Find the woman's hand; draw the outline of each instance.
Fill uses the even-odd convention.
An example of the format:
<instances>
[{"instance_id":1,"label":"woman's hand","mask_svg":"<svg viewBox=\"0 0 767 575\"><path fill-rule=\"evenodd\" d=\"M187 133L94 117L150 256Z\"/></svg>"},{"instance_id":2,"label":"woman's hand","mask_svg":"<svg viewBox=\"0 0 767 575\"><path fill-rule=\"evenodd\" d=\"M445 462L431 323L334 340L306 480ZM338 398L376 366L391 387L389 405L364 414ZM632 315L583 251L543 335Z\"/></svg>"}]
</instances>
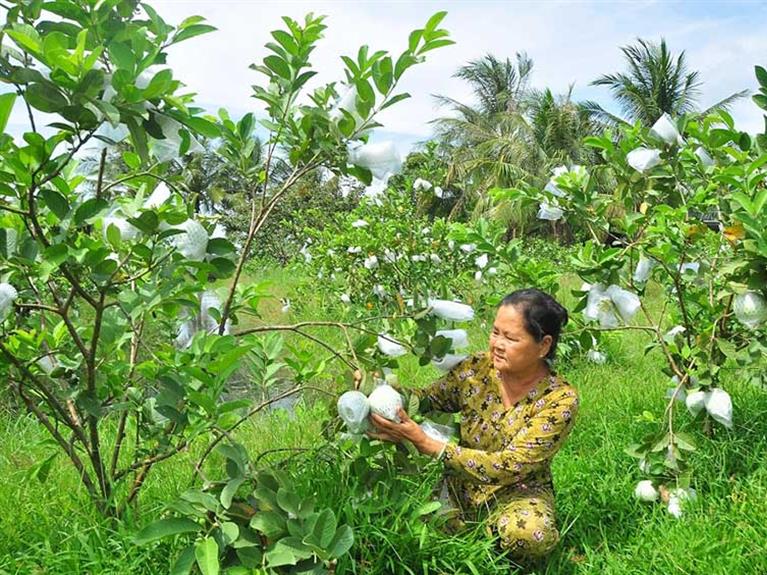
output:
<instances>
[{"instance_id":1,"label":"woman's hand","mask_svg":"<svg viewBox=\"0 0 767 575\"><path fill-rule=\"evenodd\" d=\"M445 446L445 443L437 441L427 436L418 424L414 422L401 407L398 413L401 423L388 420L375 414L370 415L371 420L378 432L368 432L368 436L372 438L390 442L399 443L405 440L410 441L418 449L420 453L433 456L441 453Z\"/></svg>"}]
</instances>

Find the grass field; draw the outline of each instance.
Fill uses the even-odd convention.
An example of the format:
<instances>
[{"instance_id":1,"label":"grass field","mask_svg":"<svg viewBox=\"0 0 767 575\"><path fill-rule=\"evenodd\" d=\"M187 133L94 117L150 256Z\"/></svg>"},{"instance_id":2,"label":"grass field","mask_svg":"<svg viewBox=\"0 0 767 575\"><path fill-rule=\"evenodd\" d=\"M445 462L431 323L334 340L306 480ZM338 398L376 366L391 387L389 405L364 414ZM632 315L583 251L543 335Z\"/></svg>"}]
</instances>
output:
<instances>
[{"instance_id":1,"label":"grass field","mask_svg":"<svg viewBox=\"0 0 767 575\"><path fill-rule=\"evenodd\" d=\"M540 574L767 574L767 391L740 384L735 373L726 383L735 404L733 430L716 427L710 441L686 414L679 417L679 424L697 437L699 448L693 457L698 498L679 520L669 515L662 506L641 504L633 498L634 484L642 478L635 460L624 453L624 447L655 427L642 413L662 414L668 384L658 355L643 356L644 340L634 332L614 336L608 345L610 361L602 367L577 360L559 369L579 389L582 405L574 431L553 465L562 542ZM163 503L190 485L195 449L155 468L141 497L140 515L133 513L116 525L103 521L92 510L72 469L62 457L55 460L46 483L28 477L31 465L53 452L44 432L32 419L4 412L0 414L0 573L39 574L79 573L100 574L167 574L174 549L173 543L138 548L131 541L131 534L160 513ZM382 498L375 522L369 524L332 473L307 460L299 480L353 524L357 538L354 556L365 560L340 562L337 573L507 573L514 572L479 530L449 537L431 526L400 521L395 509L386 512L385 486L369 495ZM320 444L320 420L328 408L319 403L298 406L293 416L283 411L270 412L242 427L240 437L254 456L273 447L310 447ZM423 386L437 375L431 368L418 368L414 360L403 365L399 378L405 385ZM413 498L427 500L434 472L406 479ZM474 349L484 348L486 331L478 317L469 332ZM289 273L278 270L272 274L276 286L289 296ZM264 301L265 320L277 318L280 301Z\"/></svg>"}]
</instances>

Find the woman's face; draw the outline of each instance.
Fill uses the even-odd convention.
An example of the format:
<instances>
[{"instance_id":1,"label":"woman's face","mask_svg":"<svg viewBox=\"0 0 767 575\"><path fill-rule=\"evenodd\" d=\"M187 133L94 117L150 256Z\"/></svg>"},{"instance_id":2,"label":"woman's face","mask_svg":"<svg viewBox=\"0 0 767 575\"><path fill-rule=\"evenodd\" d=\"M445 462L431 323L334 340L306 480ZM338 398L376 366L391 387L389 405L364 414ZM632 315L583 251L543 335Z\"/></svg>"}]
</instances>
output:
<instances>
[{"instance_id":1,"label":"woman's face","mask_svg":"<svg viewBox=\"0 0 767 575\"><path fill-rule=\"evenodd\" d=\"M547 334L541 342L537 342L529 332L525 329L524 316L514 305L507 305L499 308L490 335L489 346L494 367L500 371L510 373L527 373L537 368L550 349L552 338Z\"/></svg>"}]
</instances>

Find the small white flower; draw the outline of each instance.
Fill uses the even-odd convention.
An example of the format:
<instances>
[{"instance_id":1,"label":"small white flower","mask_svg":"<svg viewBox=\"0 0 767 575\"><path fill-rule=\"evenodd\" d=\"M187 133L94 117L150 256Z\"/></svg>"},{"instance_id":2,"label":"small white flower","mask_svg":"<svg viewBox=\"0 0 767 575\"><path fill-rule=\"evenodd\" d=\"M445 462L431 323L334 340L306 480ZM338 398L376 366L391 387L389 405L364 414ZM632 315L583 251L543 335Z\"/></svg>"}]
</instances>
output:
<instances>
[{"instance_id":1,"label":"small white flower","mask_svg":"<svg viewBox=\"0 0 767 575\"><path fill-rule=\"evenodd\" d=\"M626 156L628 164L633 168L641 173L644 173L661 163L660 151L653 149L648 149L643 147L639 147L632 151Z\"/></svg>"},{"instance_id":2,"label":"small white flower","mask_svg":"<svg viewBox=\"0 0 767 575\"><path fill-rule=\"evenodd\" d=\"M3 321L9 314L12 307L13 303L18 297L18 292L10 283L0 283L0 321Z\"/></svg>"},{"instance_id":3,"label":"small white flower","mask_svg":"<svg viewBox=\"0 0 767 575\"><path fill-rule=\"evenodd\" d=\"M397 259L396 253L385 247L384 252L384 258L383 258L386 263L395 263Z\"/></svg>"},{"instance_id":4,"label":"small white flower","mask_svg":"<svg viewBox=\"0 0 767 575\"><path fill-rule=\"evenodd\" d=\"M328 249L326 253L328 256L333 257L335 254L335 250L333 249Z\"/></svg>"},{"instance_id":5,"label":"small white flower","mask_svg":"<svg viewBox=\"0 0 767 575\"><path fill-rule=\"evenodd\" d=\"M354 228L359 228L366 227L370 224L363 219L359 219L355 221L350 225Z\"/></svg>"},{"instance_id":6,"label":"small white flower","mask_svg":"<svg viewBox=\"0 0 767 575\"><path fill-rule=\"evenodd\" d=\"M437 186L435 187L434 188L434 196L440 199L443 199L445 195L443 190L441 187Z\"/></svg>"},{"instance_id":7,"label":"small white flower","mask_svg":"<svg viewBox=\"0 0 767 575\"><path fill-rule=\"evenodd\" d=\"M497 268L495 267L490 267L487 271L487 275L489 276L493 276L497 275Z\"/></svg>"},{"instance_id":8,"label":"small white flower","mask_svg":"<svg viewBox=\"0 0 767 575\"><path fill-rule=\"evenodd\" d=\"M459 321L471 321L474 317L474 310L468 305L447 300L430 299L428 305L432 308L431 312L438 317L446 320Z\"/></svg>"},{"instance_id":9,"label":"small white flower","mask_svg":"<svg viewBox=\"0 0 767 575\"><path fill-rule=\"evenodd\" d=\"M421 234L424 235L429 235L431 230L430 229L429 227L425 227L421 230Z\"/></svg>"},{"instance_id":10,"label":"small white flower","mask_svg":"<svg viewBox=\"0 0 767 575\"><path fill-rule=\"evenodd\" d=\"M362 248L358 246L352 246L354 247L350 247L347 249L347 253L352 254L356 254L361 252L362 250Z\"/></svg>"},{"instance_id":11,"label":"small white flower","mask_svg":"<svg viewBox=\"0 0 767 575\"><path fill-rule=\"evenodd\" d=\"M436 254L430 254L430 258L432 263L436 265L438 265L442 263L442 261L440 257Z\"/></svg>"},{"instance_id":12,"label":"small white flower","mask_svg":"<svg viewBox=\"0 0 767 575\"><path fill-rule=\"evenodd\" d=\"M416 191L426 191L432 188L432 184L424 179L418 178L413 182L413 189Z\"/></svg>"},{"instance_id":13,"label":"small white flower","mask_svg":"<svg viewBox=\"0 0 767 575\"><path fill-rule=\"evenodd\" d=\"M637 483L635 490L635 497L639 500L645 502L653 502L657 500L659 495L658 491L655 488L651 480L642 480Z\"/></svg>"},{"instance_id":14,"label":"small white flower","mask_svg":"<svg viewBox=\"0 0 767 575\"><path fill-rule=\"evenodd\" d=\"M476 248L476 244L470 243L468 244L461 244L460 247L461 250L466 253L472 253Z\"/></svg>"},{"instance_id":15,"label":"small white flower","mask_svg":"<svg viewBox=\"0 0 767 575\"><path fill-rule=\"evenodd\" d=\"M345 293L344 293L340 295L340 300L345 304L349 304L351 303L351 299L349 295Z\"/></svg>"},{"instance_id":16,"label":"small white flower","mask_svg":"<svg viewBox=\"0 0 767 575\"><path fill-rule=\"evenodd\" d=\"M477 270L474 275L474 277L475 281L480 282L481 282L482 276L482 272L481 270Z\"/></svg>"},{"instance_id":17,"label":"small white flower","mask_svg":"<svg viewBox=\"0 0 767 575\"><path fill-rule=\"evenodd\" d=\"M290 299L282 299L283 306L281 307L281 311L282 313L286 313L290 310L291 306L291 304Z\"/></svg>"},{"instance_id":18,"label":"small white flower","mask_svg":"<svg viewBox=\"0 0 767 575\"><path fill-rule=\"evenodd\" d=\"M454 250L455 246L455 244L454 240L449 240L448 243L448 247L450 250Z\"/></svg>"},{"instance_id":19,"label":"small white flower","mask_svg":"<svg viewBox=\"0 0 767 575\"><path fill-rule=\"evenodd\" d=\"M378 265L378 261L377 256L373 255L366 258L363 263L364 267L369 270L375 269Z\"/></svg>"},{"instance_id":20,"label":"small white flower","mask_svg":"<svg viewBox=\"0 0 767 575\"><path fill-rule=\"evenodd\" d=\"M416 254L411 256L411 261L416 262L423 262L427 261L427 257L425 255L421 254Z\"/></svg>"},{"instance_id":21,"label":"small white flower","mask_svg":"<svg viewBox=\"0 0 767 575\"><path fill-rule=\"evenodd\" d=\"M377 339L377 344L380 351L385 355L392 357L399 357L406 354L407 352L406 348L387 334L380 334Z\"/></svg>"},{"instance_id":22,"label":"small white flower","mask_svg":"<svg viewBox=\"0 0 767 575\"><path fill-rule=\"evenodd\" d=\"M662 140L668 144L682 144L683 141L674 122L667 113L663 113L663 114L650 129L650 134L655 137Z\"/></svg>"},{"instance_id":23,"label":"small white flower","mask_svg":"<svg viewBox=\"0 0 767 575\"><path fill-rule=\"evenodd\" d=\"M384 287L380 284L376 284L373 289L373 294L380 298L384 298L385 297L387 292L386 291Z\"/></svg>"},{"instance_id":24,"label":"small white flower","mask_svg":"<svg viewBox=\"0 0 767 575\"><path fill-rule=\"evenodd\" d=\"M487 254L483 254L481 255L475 259L475 264L479 269L483 269L487 266L489 259Z\"/></svg>"}]
</instances>

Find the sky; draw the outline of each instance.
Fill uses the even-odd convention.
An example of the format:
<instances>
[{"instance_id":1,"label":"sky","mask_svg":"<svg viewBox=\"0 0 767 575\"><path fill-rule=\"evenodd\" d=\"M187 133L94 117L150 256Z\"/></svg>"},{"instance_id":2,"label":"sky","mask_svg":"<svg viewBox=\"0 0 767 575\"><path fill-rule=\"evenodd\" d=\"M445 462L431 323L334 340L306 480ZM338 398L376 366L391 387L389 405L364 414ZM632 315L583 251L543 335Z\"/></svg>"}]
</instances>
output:
<instances>
[{"instance_id":1,"label":"sky","mask_svg":"<svg viewBox=\"0 0 767 575\"><path fill-rule=\"evenodd\" d=\"M347 1L155 0L151 3L168 23L174 24L193 14L203 16L219 30L170 48L168 62L177 77L196 93L198 104L212 112L223 106L235 117L262 108L251 96L252 86L264 77L247 67L268 54L263 45L272 40L268 32L284 26L279 18L285 14L299 20L308 12L327 15L325 36L312 56L316 84L343 79L341 55L354 55L361 44L399 54L405 46L410 31L423 25L431 14L442 9L448 12L442 24L457 44L431 52L426 62L410 69L400 86L413 97L385 111L379 118L384 125L373 138L395 140L403 154L415 143L429 138L432 128L429 122L447 112L437 107L434 94L446 95L461 102L471 103L471 92L466 83L452 76L460 65L489 53L504 59L524 50L535 62L531 85L564 94L572 83L574 100L594 100L617 112L606 88L588 86L598 75L624 70L621 47L633 43L637 37L657 41L664 37L672 51L686 50L689 67L700 71L703 82L700 106L705 107L741 89L756 91L754 64L767 65L767 1L619 1L450 1ZM762 113L748 97L731 109L739 129L754 132L764 129ZM13 122L24 120L14 112Z\"/></svg>"}]
</instances>

